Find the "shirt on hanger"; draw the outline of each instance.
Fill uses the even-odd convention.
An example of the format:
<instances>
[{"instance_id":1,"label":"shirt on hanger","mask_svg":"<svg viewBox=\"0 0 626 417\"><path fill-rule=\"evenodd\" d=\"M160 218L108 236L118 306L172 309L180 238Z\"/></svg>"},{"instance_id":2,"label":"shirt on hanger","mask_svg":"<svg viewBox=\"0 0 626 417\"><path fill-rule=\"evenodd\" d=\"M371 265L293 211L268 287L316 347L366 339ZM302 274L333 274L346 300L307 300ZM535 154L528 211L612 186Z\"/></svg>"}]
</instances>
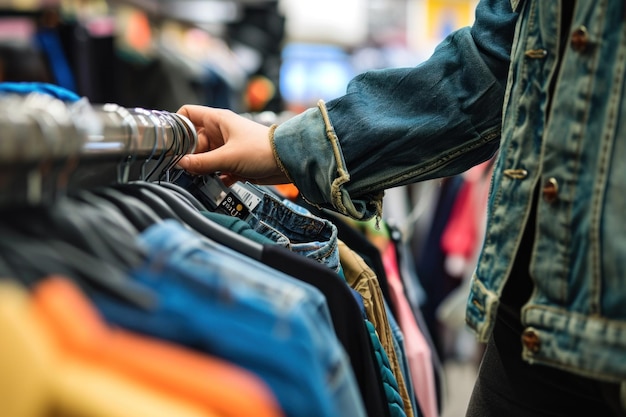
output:
<instances>
[{"instance_id":1,"label":"shirt on hanger","mask_svg":"<svg viewBox=\"0 0 626 417\"><path fill-rule=\"evenodd\" d=\"M382 256L383 261L387 271L392 298L398 311L397 319L401 329L404 333L408 361L411 372L416 398L425 417L438 417L438 410L436 384L429 345L419 329L411 308L404 294L403 285L397 268L394 245L388 245Z\"/></svg>"},{"instance_id":2,"label":"shirt on hanger","mask_svg":"<svg viewBox=\"0 0 626 417\"><path fill-rule=\"evenodd\" d=\"M151 227L142 233L141 240L149 255L146 264L132 272L132 279L157 291L159 295L159 305L154 311L146 312L118 302L100 293L93 297L96 305L107 320L132 330L175 341L231 361L257 374L271 387L286 415L326 415L363 416L364 412L346 354L333 332L324 298L318 290L221 245L216 244L174 221L166 221Z\"/></svg>"},{"instance_id":3,"label":"shirt on hanger","mask_svg":"<svg viewBox=\"0 0 626 417\"><path fill-rule=\"evenodd\" d=\"M283 415L270 389L255 375L223 360L198 353L174 344L139 335L120 329L111 329L100 317L95 308L76 286L65 278L52 276L39 283L33 290L34 307L40 318L55 334L57 341L68 354L88 362L104 366L126 376L167 396L183 399L210 413L216 413L223 417L249 415L272 417Z\"/></svg>"},{"instance_id":4,"label":"shirt on hanger","mask_svg":"<svg viewBox=\"0 0 626 417\"><path fill-rule=\"evenodd\" d=\"M25 417L43 417L51 414L68 417L125 417L129 415L163 417L218 417L217 414L195 408L192 404L151 389L101 365L78 360L55 343L53 330L40 321L40 316L35 313L30 295L25 289L12 282L0 282L0 379L0 401L3 415Z\"/></svg>"},{"instance_id":5,"label":"shirt on hanger","mask_svg":"<svg viewBox=\"0 0 626 417\"><path fill-rule=\"evenodd\" d=\"M368 416L389 416L389 411L383 390L382 377L380 370L375 362L376 356L367 328L365 327L359 304L362 300L360 294L353 292L339 276L328 268L311 259L305 258L281 247L264 245L262 261L266 264L314 286L320 290L326 298L335 331L340 342L348 354L366 411Z\"/></svg>"},{"instance_id":6,"label":"shirt on hanger","mask_svg":"<svg viewBox=\"0 0 626 417\"><path fill-rule=\"evenodd\" d=\"M412 404L395 349L393 343L393 334L388 320L383 297L375 274L358 254L350 249L344 242L339 241L339 249L340 257L348 284L362 295L368 319L373 324L380 339L382 347L387 354L392 371L397 383L407 417L414 416Z\"/></svg>"}]
</instances>

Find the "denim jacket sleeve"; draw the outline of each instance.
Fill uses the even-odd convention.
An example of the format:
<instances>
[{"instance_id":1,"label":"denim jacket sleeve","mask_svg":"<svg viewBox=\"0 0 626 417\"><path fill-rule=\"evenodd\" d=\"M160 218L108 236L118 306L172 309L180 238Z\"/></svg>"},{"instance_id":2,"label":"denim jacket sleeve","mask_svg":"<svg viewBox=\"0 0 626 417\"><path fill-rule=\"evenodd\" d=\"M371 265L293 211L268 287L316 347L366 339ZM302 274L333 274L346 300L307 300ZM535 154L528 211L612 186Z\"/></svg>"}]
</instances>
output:
<instances>
[{"instance_id":1,"label":"denim jacket sleeve","mask_svg":"<svg viewBox=\"0 0 626 417\"><path fill-rule=\"evenodd\" d=\"M349 84L345 95L306 111L279 126L271 139L279 165L311 203L360 219L368 218L382 213L382 197L384 189L413 182L457 174L487 159L495 153L499 144L502 107L517 14L512 11L510 0L482 0L477 7L475 25L455 31L443 41L427 61L415 67L369 71L354 78Z\"/></svg>"}]
</instances>

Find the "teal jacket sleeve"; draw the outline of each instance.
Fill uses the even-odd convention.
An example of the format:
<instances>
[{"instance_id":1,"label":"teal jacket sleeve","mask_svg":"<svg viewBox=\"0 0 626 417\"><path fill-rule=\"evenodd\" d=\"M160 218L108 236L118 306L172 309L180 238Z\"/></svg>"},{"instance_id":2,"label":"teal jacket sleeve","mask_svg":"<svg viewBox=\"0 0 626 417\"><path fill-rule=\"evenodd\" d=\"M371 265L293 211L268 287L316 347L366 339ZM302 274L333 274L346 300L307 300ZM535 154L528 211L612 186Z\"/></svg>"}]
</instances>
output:
<instances>
[{"instance_id":1,"label":"teal jacket sleeve","mask_svg":"<svg viewBox=\"0 0 626 417\"><path fill-rule=\"evenodd\" d=\"M512 11L510 0L482 0L477 7L475 25L455 31L443 41L428 60L416 67L368 71L354 78L349 84L345 95L306 111L278 126L271 139L278 162L308 201L320 207L332 209L357 219L366 219L382 212L382 197L384 189L413 182L457 174L491 157L499 146L502 108L517 14Z\"/></svg>"}]
</instances>

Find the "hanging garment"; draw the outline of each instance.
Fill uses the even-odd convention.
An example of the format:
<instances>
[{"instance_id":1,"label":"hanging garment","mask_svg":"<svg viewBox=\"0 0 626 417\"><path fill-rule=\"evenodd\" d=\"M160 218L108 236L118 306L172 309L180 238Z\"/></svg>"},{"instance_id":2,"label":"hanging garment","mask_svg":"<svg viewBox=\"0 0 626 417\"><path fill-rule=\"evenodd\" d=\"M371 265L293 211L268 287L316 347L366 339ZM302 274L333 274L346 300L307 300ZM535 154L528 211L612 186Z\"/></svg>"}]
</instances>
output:
<instances>
[{"instance_id":1,"label":"hanging garment","mask_svg":"<svg viewBox=\"0 0 626 417\"><path fill-rule=\"evenodd\" d=\"M72 92L76 92L76 87L71 67L64 52L59 34L56 29L42 28L36 33L36 41L38 45L45 54L47 58L54 79L54 83L62 88Z\"/></svg>"},{"instance_id":2,"label":"hanging garment","mask_svg":"<svg viewBox=\"0 0 626 417\"><path fill-rule=\"evenodd\" d=\"M410 254L410 249L407 243L403 241L401 232L394 226L390 226L388 222L385 222L385 227L387 227L391 238L390 243L394 245L398 272L402 282L405 296L410 306L417 325L420 332L426 341L429 347L436 384L437 402L439 408L441 408L444 390L444 381L445 377L442 363L437 352L436 346L422 313L419 301L420 297L416 297L415 291L423 292L413 264L413 260ZM393 329L394 325L392 319L397 321L391 313L390 318L390 323ZM406 359L406 348L404 355ZM399 324L398 327L399 331L401 331Z\"/></svg>"},{"instance_id":3,"label":"hanging garment","mask_svg":"<svg viewBox=\"0 0 626 417\"><path fill-rule=\"evenodd\" d=\"M379 363L381 375L382 375L383 385L389 409L389 414L393 417L402 417L406 416L405 408L399 389L396 378L391 370L391 366L389 362L387 353L382 346L372 323L365 319L365 324L368 329L375 352L377 363Z\"/></svg>"},{"instance_id":4,"label":"hanging garment","mask_svg":"<svg viewBox=\"0 0 626 417\"><path fill-rule=\"evenodd\" d=\"M157 291L160 303L155 311L146 312L131 308L99 293L93 297L102 314L112 322L138 332L153 335L219 356L256 373L271 387L287 416L327 415L364 416L363 406L346 355L334 334L323 295L309 285L295 281L260 263L207 240L172 221L165 221L148 229L141 235L141 242L148 248L149 258L145 265L131 273L134 280ZM306 372L302 372L301 363L307 363Z\"/></svg>"},{"instance_id":5,"label":"hanging garment","mask_svg":"<svg viewBox=\"0 0 626 417\"><path fill-rule=\"evenodd\" d=\"M254 187L263 195L261 202L251 211L255 215L248 221L254 229L280 243L286 240L287 246L291 251L316 260L326 265L336 272L340 271L339 255L337 245L337 229L335 225L326 219L313 215L306 209L288 200L280 200L258 187Z\"/></svg>"},{"instance_id":6,"label":"hanging garment","mask_svg":"<svg viewBox=\"0 0 626 417\"><path fill-rule=\"evenodd\" d=\"M34 288L32 297L35 311L39 319L52 329L58 343L66 354L117 372L159 392L166 397L181 398L210 414L214 413L224 417L229 416L253 415L270 417L283 415L272 393L260 379L251 373L222 360L197 353L173 344L137 335L122 329L112 329L101 320L97 311L75 285L63 277L48 277Z\"/></svg>"},{"instance_id":7,"label":"hanging garment","mask_svg":"<svg viewBox=\"0 0 626 417\"><path fill-rule=\"evenodd\" d=\"M493 166L493 159L476 166L462 174L463 182L455 200L446 226L441 237L441 247L447 258L448 273L461 279L469 279L475 268L479 251L483 243L487 208L488 192ZM457 263L454 272L449 265Z\"/></svg>"},{"instance_id":8,"label":"hanging garment","mask_svg":"<svg viewBox=\"0 0 626 417\"><path fill-rule=\"evenodd\" d=\"M385 301L385 306L391 330L392 330L394 348L407 389L408 394L416 417L424 414L420 409L415 396L415 388L414 388L406 354L406 349L404 343L404 335L391 311Z\"/></svg>"},{"instance_id":9,"label":"hanging garment","mask_svg":"<svg viewBox=\"0 0 626 417\"><path fill-rule=\"evenodd\" d=\"M120 374L97 364L79 360L68 354L54 342L54 332L46 327L34 310L30 297L26 290L14 282L4 280L0 285L0 399L3 416L42 417L53 415L61 417L125 417L132 415L199 417L217 417L220 415L197 409L188 403L136 383Z\"/></svg>"},{"instance_id":10,"label":"hanging garment","mask_svg":"<svg viewBox=\"0 0 626 417\"><path fill-rule=\"evenodd\" d=\"M449 219L455 199L463 182L461 176L455 176L442 180L435 205L435 213L429 225L429 229L423 237L421 242L413 242L413 246L420 246L420 251L413 256L416 267L417 274L427 297L421 308L429 333L435 336L439 334L438 323L436 316L436 311L440 304L459 284L458 280L450 276L445 269L445 255L441 246L441 238ZM438 338L434 337L434 341L439 357L444 358L445 353ZM399 319L399 315L397 311L395 317Z\"/></svg>"},{"instance_id":11,"label":"hanging garment","mask_svg":"<svg viewBox=\"0 0 626 417\"><path fill-rule=\"evenodd\" d=\"M368 319L373 325L380 340L382 347L387 354L393 375L397 382L398 390L402 399L402 404L407 417L414 415L412 404L398 359L393 343L393 334L388 320L383 297L375 274L367 265L361 257L341 241L339 241L339 253L347 281L351 288L360 293L363 299Z\"/></svg>"},{"instance_id":12,"label":"hanging garment","mask_svg":"<svg viewBox=\"0 0 626 417\"><path fill-rule=\"evenodd\" d=\"M325 296L333 326L338 339L348 355L368 417L385 416L389 413L384 396L380 371L375 365L373 347L367 330L362 323L362 316L357 304L361 297L357 292L355 297L351 290L339 276L324 264L294 252L274 242L252 229L250 225L241 219L217 213L207 212L206 216L219 222L230 229L251 239L264 244L261 262L296 279L314 286Z\"/></svg>"},{"instance_id":13,"label":"hanging garment","mask_svg":"<svg viewBox=\"0 0 626 417\"><path fill-rule=\"evenodd\" d=\"M398 310L397 320L405 336L407 356L415 390L415 394L420 407L425 417L438 417L437 390L430 347L417 325L413 312L405 296L402 281L397 266L394 245L390 244L382 254L382 258L384 263L392 292L391 295Z\"/></svg>"},{"instance_id":14,"label":"hanging garment","mask_svg":"<svg viewBox=\"0 0 626 417\"><path fill-rule=\"evenodd\" d=\"M225 214L237 219L245 220L253 230L277 244L303 256L308 257L326 265L333 270L340 272L340 266L337 248L337 229L329 220L312 215L308 210L288 200L280 198L271 191L250 183L238 183L230 187L223 184L220 179L213 175L203 176L194 176L185 173L175 181L203 202L210 212ZM232 227L236 227L247 234L247 228L237 225L237 222L222 220ZM259 240L252 234L253 240Z\"/></svg>"}]
</instances>

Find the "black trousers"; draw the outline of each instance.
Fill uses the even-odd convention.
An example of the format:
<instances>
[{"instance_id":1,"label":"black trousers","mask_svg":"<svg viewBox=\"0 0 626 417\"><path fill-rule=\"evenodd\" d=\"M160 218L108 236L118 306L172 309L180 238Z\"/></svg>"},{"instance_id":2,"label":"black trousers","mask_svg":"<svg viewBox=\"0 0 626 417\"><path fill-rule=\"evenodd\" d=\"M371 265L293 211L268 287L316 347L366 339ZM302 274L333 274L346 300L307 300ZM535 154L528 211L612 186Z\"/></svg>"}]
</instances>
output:
<instances>
[{"instance_id":1,"label":"black trousers","mask_svg":"<svg viewBox=\"0 0 626 417\"><path fill-rule=\"evenodd\" d=\"M533 209L518 251L512 271L503 291L494 329L483 356L475 386L469 404L466 417L552 417L560 416L611 417L626 417L626 405L621 404L620 395L621 384L604 382L584 377L544 365L531 365L521 359L522 346L521 335L523 330L519 312L532 293L533 285L529 270L533 243L534 220L536 207L533 203ZM626 390L626 381L623 382Z\"/></svg>"},{"instance_id":2,"label":"black trousers","mask_svg":"<svg viewBox=\"0 0 626 417\"><path fill-rule=\"evenodd\" d=\"M558 416L621 417L626 416L626 411L620 404L620 384L602 382L546 366L529 364L521 359L521 330L513 328L503 320L498 320L495 326L494 332L487 346L467 412L466 417L521 417Z\"/></svg>"}]
</instances>

